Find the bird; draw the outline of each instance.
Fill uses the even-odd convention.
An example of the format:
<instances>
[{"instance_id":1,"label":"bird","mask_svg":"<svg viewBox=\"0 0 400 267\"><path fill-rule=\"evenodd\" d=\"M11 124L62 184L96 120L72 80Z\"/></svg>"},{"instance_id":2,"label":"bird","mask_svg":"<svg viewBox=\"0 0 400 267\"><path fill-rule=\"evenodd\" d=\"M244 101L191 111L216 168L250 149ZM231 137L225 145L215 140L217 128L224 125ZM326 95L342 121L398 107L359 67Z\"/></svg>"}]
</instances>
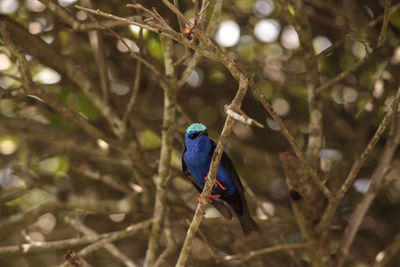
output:
<instances>
[{"instance_id":1,"label":"bird","mask_svg":"<svg viewBox=\"0 0 400 267\"><path fill-rule=\"evenodd\" d=\"M238 219L245 235L249 235L252 231L259 231L256 222L251 218L244 192L244 189L233 163L226 152L224 151L219 164L215 183L210 196L209 201L225 218L232 219L232 213L228 205L232 208ZM207 128L204 124L198 123L193 123L186 129L185 138L185 148L182 157L182 169L185 177L191 181L197 190L201 193L205 185L213 154L217 144L208 137ZM198 200L200 203L200 194Z\"/></svg>"}]
</instances>

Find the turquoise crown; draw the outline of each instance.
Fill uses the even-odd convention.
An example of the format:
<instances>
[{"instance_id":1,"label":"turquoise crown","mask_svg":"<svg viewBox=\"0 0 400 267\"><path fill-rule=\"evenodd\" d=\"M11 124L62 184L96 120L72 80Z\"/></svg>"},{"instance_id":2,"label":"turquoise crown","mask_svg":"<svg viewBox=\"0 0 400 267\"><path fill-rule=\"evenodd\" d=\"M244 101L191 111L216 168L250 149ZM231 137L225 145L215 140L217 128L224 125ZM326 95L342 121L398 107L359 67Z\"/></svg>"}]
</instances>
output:
<instances>
[{"instance_id":1,"label":"turquoise crown","mask_svg":"<svg viewBox=\"0 0 400 267\"><path fill-rule=\"evenodd\" d=\"M194 123L192 124L186 129L186 133L189 133L195 131L203 131L207 129L208 128L204 125L200 123Z\"/></svg>"}]
</instances>

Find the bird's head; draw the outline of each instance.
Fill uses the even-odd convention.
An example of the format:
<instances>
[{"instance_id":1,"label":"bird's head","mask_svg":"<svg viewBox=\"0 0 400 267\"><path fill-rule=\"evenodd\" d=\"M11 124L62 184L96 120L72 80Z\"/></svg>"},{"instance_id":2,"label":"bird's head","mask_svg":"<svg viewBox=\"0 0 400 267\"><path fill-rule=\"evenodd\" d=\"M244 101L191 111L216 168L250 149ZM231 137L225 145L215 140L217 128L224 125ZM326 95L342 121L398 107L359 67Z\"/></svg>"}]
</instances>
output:
<instances>
[{"instance_id":1,"label":"bird's head","mask_svg":"<svg viewBox=\"0 0 400 267\"><path fill-rule=\"evenodd\" d=\"M193 123L187 128L185 136L185 141L186 149L189 151L193 151L207 153L210 151L211 147L211 143L208 137L207 129L206 126L200 123Z\"/></svg>"}]
</instances>

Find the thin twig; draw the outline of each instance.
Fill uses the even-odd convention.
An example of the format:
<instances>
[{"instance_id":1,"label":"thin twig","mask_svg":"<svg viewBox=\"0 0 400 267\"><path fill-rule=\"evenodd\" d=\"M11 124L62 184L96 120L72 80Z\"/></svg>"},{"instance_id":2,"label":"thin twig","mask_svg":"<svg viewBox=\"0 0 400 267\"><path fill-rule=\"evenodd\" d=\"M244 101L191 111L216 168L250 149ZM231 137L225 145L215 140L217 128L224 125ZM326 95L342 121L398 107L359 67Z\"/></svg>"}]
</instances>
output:
<instances>
[{"instance_id":1,"label":"thin twig","mask_svg":"<svg viewBox=\"0 0 400 267\"><path fill-rule=\"evenodd\" d=\"M356 207L352 214L351 218L344 232L342 242L338 256L337 267L341 267L345 261L359 228L363 219L383 182L385 171L390 164L393 158L395 152L399 144L400 140L400 117L398 113L396 124L395 131L394 135L389 138L386 142L385 147L380 158L377 166L371 176L371 183L367 191L364 195L360 203Z\"/></svg>"},{"instance_id":2,"label":"thin twig","mask_svg":"<svg viewBox=\"0 0 400 267\"><path fill-rule=\"evenodd\" d=\"M326 56L338 47L348 39L348 34L347 34L342 37L342 38L335 42L335 43L318 54L318 57ZM377 24L384 18L384 14L382 14L361 27L361 28L352 34L359 33L369 28L373 27ZM390 14L396 11L400 8L400 3L397 3L390 8Z\"/></svg>"},{"instance_id":3,"label":"thin twig","mask_svg":"<svg viewBox=\"0 0 400 267\"><path fill-rule=\"evenodd\" d=\"M387 245L385 249L382 250L376 255L374 264L372 264L372 267L383 267L389 263L394 257L398 255L398 253L400 250L400 233L399 233L394 236L394 237L392 241Z\"/></svg>"},{"instance_id":4,"label":"thin twig","mask_svg":"<svg viewBox=\"0 0 400 267\"><path fill-rule=\"evenodd\" d=\"M103 247L112 255L121 261L125 266L130 267L137 267L137 265L130 259L117 248L114 244L110 243L107 244ZM78 231L82 233L86 236L90 236L97 237L100 235L98 233L86 226L77 218L72 218L66 217L65 220L68 224Z\"/></svg>"},{"instance_id":5,"label":"thin twig","mask_svg":"<svg viewBox=\"0 0 400 267\"><path fill-rule=\"evenodd\" d=\"M110 243L129 237L135 234L140 231L145 229L151 225L152 220L147 220L136 224L131 225L124 230L120 231L113 232L105 234L99 234L96 236L85 236L78 239L90 240L91 245L87 246L77 253L77 256L81 257L85 256L102 247ZM62 267L66 267L69 262L65 262L59 266Z\"/></svg>"},{"instance_id":6,"label":"thin twig","mask_svg":"<svg viewBox=\"0 0 400 267\"><path fill-rule=\"evenodd\" d=\"M295 249L302 249L307 248L307 244L305 243L296 243L294 244L284 244L253 251L250 252L245 254L231 255L224 256L221 261L223 262L228 261L237 260L241 262L247 261L255 257L261 256L265 254L277 252L284 250Z\"/></svg>"},{"instance_id":7,"label":"thin twig","mask_svg":"<svg viewBox=\"0 0 400 267\"><path fill-rule=\"evenodd\" d=\"M77 20L64 8L55 3L53 0L38 0L48 7L49 10L59 17L69 25L70 25L73 30L78 31L82 31L97 30L101 29L105 26L111 28L122 26L126 26L128 23L120 21L112 20L102 22L102 25L96 21L83 23ZM130 17L126 19L132 19L135 17Z\"/></svg>"},{"instance_id":8,"label":"thin twig","mask_svg":"<svg viewBox=\"0 0 400 267\"><path fill-rule=\"evenodd\" d=\"M321 85L316 89L316 93L319 94L326 90L327 89L332 88L332 86L339 82L360 68L370 59L373 54L375 54L376 49L375 51L366 54L362 59L352 66L339 74L335 77L327 81Z\"/></svg>"},{"instance_id":9,"label":"thin twig","mask_svg":"<svg viewBox=\"0 0 400 267\"><path fill-rule=\"evenodd\" d=\"M386 36L388 25L390 17L390 13L391 0L386 0L385 3L385 9L383 17L383 22L378 40L377 46L378 48L382 46L384 43Z\"/></svg>"},{"instance_id":10,"label":"thin twig","mask_svg":"<svg viewBox=\"0 0 400 267\"><path fill-rule=\"evenodd\" d=\"M332 195L329 190L326 186L321 180L316 173L314 169L313 170L304 157L302 153L295 142L294 138L292 136L277 113L276 113L268 102L268 101L260 90L252 80L249 84L258 97L264 107L275 121L277 122L282 132L288 141L297 157L301 163L307 170L310 174L313 181L317 185L328 200L330 201L333 199Z\"/></svg>"},{"instance_id":11,"label":"thin twig","mask_svg":"<svg viewBox=\"0 0 400 267\"><path fill-rule=\"evenodd\" d=\"M193 27L193 25L189 19L184 16L178 8L167 0L162 0L163 3L174 13L184 21L189 27Z\"/></svg>"},{"instance_id":12,"label":"thin twig","mask_svg":"<svg viewBox=\"0 0 400 267\"><path fill-rule=\"evenodd\" d=\"M163 87L164 95L164 103L163 124L161 140L160 158L158 168L158 174L154 180L156 187L156 193L153 216L154 221L148 243L144 265L146 267L153 266L159 246L159 239L161 231L161 225L164 216L166 205L166 192L165 183L168 176L169 176L173 137L176 130L175 128L176 106L176 98L177 90L176 86L177 82L174 65L173 64L173 41L168 37L161 35L160 39L163 46L164 54L165 75L167 80L165 87Z\"/></svg>"},{"instance_id":13,"label":"thin twig","mask_svg":"<svg viewBox=\"0 0 400 267\"><path fill-rule=\"evenodd\" d=\"M129 116L132 110L135 103L136 103L137 95L138 94L141 77L141 74L142 64L139 60L136 62L135 75L134 82L132 90L131 96L127 105L126 110L123 117L123 122L126 124L128 116Z\"/></svg>"},{"instance_id":14,"label":"thin twig","mask_svg":"<svg viewBox=\"0 0 400 267\"><path fill-rule=\"evenodd\" d=\"M388 111L383 119L380 124L374 135L362 153L359 158L354 164L351 170L334 199L334 200L329 203L324 213L320 222L317 226L317 232L321 233L327 230L331 220L333 216L340 201L348 190L356 178L358 173L365 162L369 157L378 141L391 121L397 111L397 108L400 101L400 86L392 103L390 111Z\"/></svg>"},{"instance_id":15,"label":"thin twig","mask_svg":"<svg viewBox=\"0 0 400 267\"><path fill-rule=\"evenodd\" d=\"M194 216L189 228L180 254L178 260L176 264L177 267L182 267L186 264L196 232L202 220L208 201L210 195L215 181L218 167L225 147L228 139L231 133L235 121L232 117L228 116L225 121L225 123L212 158L210 168L208 174L208 178L201 194L201 201L198 205ZM248 85L248 78L242 74L239 84L239 88L235 97L230 105L240 107L247 89Z\"/></svg>"},{"instance_id":16,"label":"thin twig","mask_svg":"<svg viewBox=\"0 0 400 267\"><path fill-rule=\"evenodd\" d=\"M227 108L225 112L226 112L227 115L244 124L250 126L256 126L260 128L264 128L264 125L263 125L255 120L247 116L245 113L241 112L241 114L238 113L232 110Z\"/></svg>"},{"instance_id":17,"label":"thin twig","mask_svg":"<svg viewBox=\"0 0 400 267\"><path fill-rule=\"evenodd\" d=\"M88 244L97 242L104 239L108 242L111 242L126 238L135 234L139 231L145 229L151 225L152 220L148 220L135 224L128 227L124 230L100 234L97 236L85 236L81 237L55 241L43 242L37 242L33 244L23 244L11 246L6 246L0 247L0 255L6 255L20 253L29 253L61 249L77 246L80 246Z\"/></svg>"}]
</instances>

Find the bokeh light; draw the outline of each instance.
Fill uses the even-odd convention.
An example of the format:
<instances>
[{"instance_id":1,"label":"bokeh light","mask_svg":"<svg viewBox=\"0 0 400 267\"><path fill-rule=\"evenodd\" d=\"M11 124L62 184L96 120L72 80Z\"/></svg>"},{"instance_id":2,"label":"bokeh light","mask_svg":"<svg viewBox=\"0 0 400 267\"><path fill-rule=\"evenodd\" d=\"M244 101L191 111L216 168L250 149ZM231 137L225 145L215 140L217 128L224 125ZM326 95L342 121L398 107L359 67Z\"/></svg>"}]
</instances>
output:
<instances>
[{"instance_id":1,"label":"bokeh light","mask_svg":"<svg viewBox=\"0 0 400 267\"><path fill-rule=\"evenodd\" d=\"M39 1L37 0L26 0L25 2L26 6L30 11L37 12L41 12L45 10L46 8L46 6Z\"/></svg>"},{"instance_id":2,"label":"bokeh light","mask_svg":"<svg viewBox=\"0 0 400 267\"><path fill-rule=\"evenodd\" d=\"M357 179L354 183L354 187L357 192L362 193L366 193L371 183L371 180L367 178L359 178L361 179Z\"/></svg>"},{"instance_id":3,"label":"bokeh light","mask_svg":"<svg viewBox=\"0 0 400 267\"><path fill-rule=\"evenodd\" d=\"M19 4L17 0L0 0L0 13L3 14L11 14L15 12L18 8Z\"/></svg>"},{"instance_id":4,"label":"bokeh light","mask_svg":"<svg viewBox=\"0 0 400 267\"><path fill-rule=\"evenodd\" d=\"M323 36L318 36L313 39L313 45L315 53L318 54L326 49L332 45L332 43L327 37Z\"/></svg>"},{"instance_id":5,"label":"bokeh light","mask_svg":"<svg viewBox=\"0 0 400 267\"><path fill-rule=\"evenodd\" d=\"M219 26L216 34L215 37L216 42L220 45L224 47L231 47L237 44L239 40L240 36L240 29L238 25L235 21L229 20L222 22Z\"/></svg>"},{"instance_id":6,"label":"bokeh light","mask_svg":"<svg viewBox=\"0 0 400 267\"><path fill-rule=\"evenodd\" d=\"M37 22L38 21L34 21L29 23L28 28L29 32L34 35L41 33L43 28L41 23Z\"/></svg>"},{"instance_id":7,"label":"bokeh light","mask_svg":"<svg viewBox=\"0 0 400 267\"><path fill-rule=\"evenodd\" d=\"M129 25L129 28L133 35L137 38L139 38L139 34L141 27L134 25ZM148 30L147 29L143 29L142 33L143 35L144 40L146 38L148 34Z\"/></svg>"},{"instance_id":8,"label":"bokeh light","mask_svg":"<svg viewBox=\"0 0 400 267\"><path fill-rule=\"evenodd\" d=\"M116 214L110 214L109 217L111 221L116 222L121 222L125 219L126 215L125 213L118 213Z\"/></svg>"},{"instance_id":9,"label":"bokeh light","mask_svg":"<svg viewBox=\"0 0 400 267\"><path fill-rule=\"evenodd\" d=\"M280 127L278 123L274 120L270 118L267 118L267 124L269 128L275 131L280 131Z\"/></svg>"},{"instance_id":10,"label":"bokeh light","mask_svg":"<svg viewBox=\"0 0 400 267\"><path fill-rule=\"evenodd\" d=\"M58 83L61 79L61 75L54 70L46 67L43 68L41 68L41 69L37 74L33 76L33 80L36 82L39 82L43 84L54 84Z\"/></svg>"},{"instance_id":11,"label":"bokeh light","mask_svg":"<svg viewBox=\"0 0 400 267\"><path fill-rule=\"evenodd\" d=\"M264 17L270 15L274 9L274 4L272 0L259 0L255 3L253 11L256 16L260 17Z\"/></svg>"},{"instance_id":12,"label":"bokeh light","mask_svg":"<svg viewBox=\"0 0 400 267\"><path fill-rule=\"evenodd\" d=\"M87 16L86 12L80 10L80 12L79 10L76 14L76 18L81 21L82 21L86 20L88 16Z\"/></svg>"},{"instance_id":13,"label":"bokeh light","mask_svg":"<svg viewBox=\"0 0 400 267\"><path fill-rule=\"evenodd\" d=\"M348 103L350 103L356 101L358 97L358 93L356 89L349 87L344 87L343 90L343 100Z\"/></svg>"},{"instance_id":14,"label":"bokeh light","mask_svg":"<svg viewBox=\"0 0 400 267\"><path fill-rule=\"evenodd\" d=\"M0 53L0 71L6 70L11 67L11 62L8 56L4 54Z\"/></svg>"},{"instance_id":15,"label":"bokeh light","mask_svg":"<svg viewBox=\"0 0 400 267\"><path fill-rule=\"evenodd\" d=\"M278 37L280 30L280 25L278 21L271 19L264 19L266 20L261 20L257 22L254 29L254 33L256 37L259 41L266 42L275 42Z\"/></svg>"},{"instance_id":16,"label":"bokeh light","mask_svg":"<svg viewBox=\"0 0 400 267\"><path fill-rule=\"evenodd\" d=\"M290 107L289 102L282 98L277 98L272 102L272 106L273 108L279 116L284 116L288 114L290 110Z\"/></svg>"},{"instance_id":17,"label":"bokeh light","mask_svg":"<svg viewBox=\"0 0 400 267\"><path fill-rule=\"evenodd\" d=\"M204 75L201 69L197 68L193 70L193 71L189 76L187 80L188 85L192 87L197 87L201 86L204 80Z\"/></svg>"},{"instance_id":18,"label":"bokeh light","mask_svg":"<svg viewBox=\"0 0 400 267\"><path fill-rule=\"evenodd\" d=\"M283 29L281 37L281 45L287 49L296 49L298 48L300 44L297 32L295 30L292 25L288 25L283 28Z\"/></svg>"},{"instance_id":19,"label":"bokeh light","mask_svg":"<svg viewBox=\"0 0 400 267\"><path fill-rule=\"evenodd\" d=\"M136 53L140 51L138 45L133 41L127 38L123 38L123 42L122 40L118 40L117 43L117 49L122 52L127 52L131 51Z\"/></svg>"},{"instance_id":20,"label":"bokeh light","mask_svg":"<svg viewBox=\"0 0 400 267\"><path fill-rule=\"evenodd\" d=\"M18 145L15 139L11 137L4 137L0 139L0 154L5 155L10 155L16 152L18 148Z\"/></svg>"},{"instance_id":21,"label":"bokeh light","mask_svg":"<svg viewBox=\"0 0 400 267\"><path fill-rule=\"evenodd\" d=\"M76 2L78 0L58 0L58 3L63 7L67 7Z\"/></svg>"},{"instance_id":22,"label":"bokeh light","mask_svg":"<svg viewBox=\"0 0 400 267\"><path fill-rule=\"evenodd\" d=\"M365 46L362 44L358 42L354 42L352 45L351 50L352 54L358 58L360 59L364 57L365 57L366 53Z\"/></svg>"},{"instance_id":23,"label":"bokeh light","mask_svg":"<svg viewBox=\"0 0 400 267\"><path fill-rule=\"evenodd\" d=\"M110 85L110 90L117 95L126 95L130 90L130 89L127 83L120 81L113 80Z\"/></svg>"}]
</instances>

